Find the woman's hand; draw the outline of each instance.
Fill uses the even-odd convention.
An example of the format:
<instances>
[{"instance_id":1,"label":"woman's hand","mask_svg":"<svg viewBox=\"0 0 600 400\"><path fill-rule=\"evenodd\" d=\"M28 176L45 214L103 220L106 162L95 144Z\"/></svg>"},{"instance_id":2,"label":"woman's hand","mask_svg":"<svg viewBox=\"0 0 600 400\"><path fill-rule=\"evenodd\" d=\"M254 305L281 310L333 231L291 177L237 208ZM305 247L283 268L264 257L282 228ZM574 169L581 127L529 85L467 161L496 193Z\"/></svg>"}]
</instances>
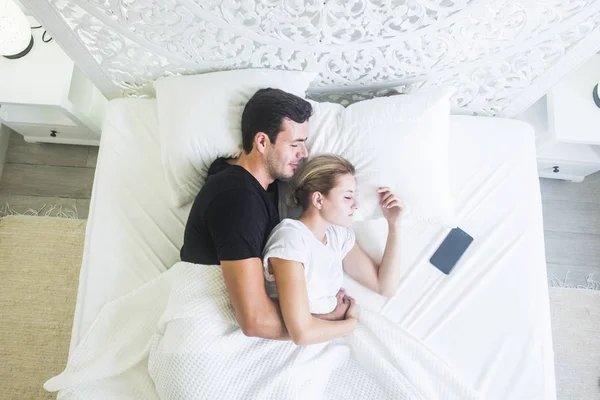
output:
<instances>
[{"instance_id":1,"label":"woman's hand","mask_svg":"<svg viewBox=\"0 0 600 400\"><path fill-rule=\"evenodd\" d=\"M385 217L389 224L395 224L399 221L403 211L404 211L404 206L402 202L396 195L391 192L390 188L386 187L382 187L377 190L379 197L379 205L381 206L383 215Z\"/></svg>"},{"instance_id":2,"label":"woman's hand","mask_svg":"<svg viewBox=\"0 0 600 400\"><path fill-rule=\"evenodd\" d=\"M358 311L358 307L354 298L347 296L348 299L350 303L350 305L346 313L346 319L353 319L358 320L359 316Z\"/></svg>"},{"instance_id":3,"label":"woman's hand","mask_svg":"<svg viewBox=\"0 0 600 400\"><path fill-rule=\"evenodd\" d=\"M344 288L341 288L338 292L336 296L337 303L335 309L331 312L327 314L311 314L315 317L323 320L334 321L340 321L345 319L345 316L350 304L348 298L345 294Z\"/></svg>"}]
</instances>

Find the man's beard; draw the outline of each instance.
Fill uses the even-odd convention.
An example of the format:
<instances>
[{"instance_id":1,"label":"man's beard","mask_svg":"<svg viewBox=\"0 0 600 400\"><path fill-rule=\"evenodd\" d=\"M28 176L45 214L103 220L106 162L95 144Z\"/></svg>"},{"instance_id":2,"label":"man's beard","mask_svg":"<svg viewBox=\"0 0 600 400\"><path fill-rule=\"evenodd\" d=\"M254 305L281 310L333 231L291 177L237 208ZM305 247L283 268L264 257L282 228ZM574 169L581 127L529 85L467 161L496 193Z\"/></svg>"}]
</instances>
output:
<instances>
[{"instance_id":1,"label":"man's beard","mask_svg":"<svg viewBox=\"0 0 600 400\"><path fill-rule=\"evenodd\" d=\"M291 176L285 175L285 166L280 167L281 163L279 159L274 155L268 155L266 159L266 164L267 170L269 174L273 179L285 181L291 179Z\"/></svg>"}]
</instances>

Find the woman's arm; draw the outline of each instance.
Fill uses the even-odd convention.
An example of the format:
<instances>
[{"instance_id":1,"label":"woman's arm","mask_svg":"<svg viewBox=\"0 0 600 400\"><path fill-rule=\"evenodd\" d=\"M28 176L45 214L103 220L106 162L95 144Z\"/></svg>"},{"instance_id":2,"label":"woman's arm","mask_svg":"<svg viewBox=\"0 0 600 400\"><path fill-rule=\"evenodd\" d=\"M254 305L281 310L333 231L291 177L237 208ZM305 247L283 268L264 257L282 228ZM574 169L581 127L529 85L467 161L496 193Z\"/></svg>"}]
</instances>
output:
<instances>
[{"instance_id":1,"label":"woman's arm","mask_svg":"<svg viewBox=\"0 0 600 400\"><path fill-rule=\"evenodd\" d=\"M389 227L387 242L381 264L377 265L365 252L357 242L343 260L343 267L345 272L352 278L362 285L383 296L390 297L394 295L398 285L401 276L399 267L400 251L400 230L399 226Z\"/></svg>"},{"instance_id":2,"label":"woman's arm","mask_svg":"<svg viewBox=\"0 0 600 400\"><path fill-rule=\"evenodd\" d=\"M336 295L337 304L335 308L332 312L325 314L312 314L314 317L325 320L332 321L337 321L346 319L346 315L350 305L349 299L350 297L345 294L345 289L341 288Z\"/></svg>"},{"instance_id":3,"label":"woman's arm","mask_svg":"<svg viewBox=\"0 0 600 400\"><path fill-rule=\"evenodd\" d=\"M310 312L303 263L275 258L270 258L269 262L272 268L277 288L282 315L289 334L295 344L300 345L316 344L349 334L355 329L357 318L350 318L339 321L328 321L314 317Z\"/></svg>"},{"instance_id":4,"label":"woman's arm","mask_svg":"<svg viewBox=\"0 0 600 400\"><path fill-rule=\"evenodd\" d=\"M389 188L379 188L380 198L380 204L382 208L384 216L388 223L388 234L384 254L380 265L378 265L371 259L357 243L353 247L343 260L344 271L355 280L364 286L384 296L389 297L394 296L400 280L400 216L402 212L402 208L400 200L390 192Z\"/></svg>"}]
</instances>

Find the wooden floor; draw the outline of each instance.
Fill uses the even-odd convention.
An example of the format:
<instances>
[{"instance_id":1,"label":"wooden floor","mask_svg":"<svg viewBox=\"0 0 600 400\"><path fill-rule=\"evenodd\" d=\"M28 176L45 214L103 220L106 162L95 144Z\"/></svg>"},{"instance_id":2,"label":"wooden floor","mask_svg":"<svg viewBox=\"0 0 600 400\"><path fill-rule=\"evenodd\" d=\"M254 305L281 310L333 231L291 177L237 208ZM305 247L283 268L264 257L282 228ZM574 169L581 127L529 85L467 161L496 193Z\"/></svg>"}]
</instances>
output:
<instances>
[{"instance_id":1,"label":"wooden floor","mask_svg":"<svg viewBox=\"0 0 600 400\"><path fill-rule=\"evenodd\" d=\"M600 172L587 177L582 183L574 183L550 179L540 179L541 185L547 263L549 276L553 284L572 286L582 286L600 290Z\"/></svg>"},{"instance_id":2,"label":"wooden floor","mask_svg":"<svg viewBox=\"0 0 600 400\"><path fill-rule=\"evenodd\" d=\"M98 151L98 147L92 146L84 146L49 144L34 144L25 142L20 134L12 133L10 137L4 167L0 181L0 210L5 211L9 208L17 213L37 213L41 215L56 216L61 214L66 215L77 216L82 219L87 219Z\"/></svg>"},{"instance_id":3,"label":"wooden floor","mask_svg":"<svg viewBox=\"0 0 600 400\"><path fill-rule=\"evenodd\" d=\"M13 133L10 138L4 169L0 182L0 208L8 204L11 209L19 213L25 213L29 210L39 211L41 215L55 215L62 210L63 214L73 213L76 208L79 218L87 218L98 147L26 143L20 135ZM590 286L586 279L590 275L596 282L600 281L600 172L586 178L581 184L548 179L541 179L547 264L551 283L569 286Z\"/></svg>"}]
</instances>

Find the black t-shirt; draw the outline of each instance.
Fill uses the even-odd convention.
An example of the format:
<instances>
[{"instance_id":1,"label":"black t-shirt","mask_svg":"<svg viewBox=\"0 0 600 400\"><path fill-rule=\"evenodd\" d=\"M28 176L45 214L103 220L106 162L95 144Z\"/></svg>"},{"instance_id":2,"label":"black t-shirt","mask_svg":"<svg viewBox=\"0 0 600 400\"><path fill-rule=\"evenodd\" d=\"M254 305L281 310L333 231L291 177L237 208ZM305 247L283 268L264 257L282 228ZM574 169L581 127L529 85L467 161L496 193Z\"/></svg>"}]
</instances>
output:
<instances>
[{"instance_id":1,"label":"black t-shirt","mask_svg":"<svg viewBox=\"0 0 600 400\"><path fill-rule=\"evenodd\" d=\"M277 204L277 181L270 185L266 191L251 173L242 167L228 164L225 159L221 158L212 163L205 184L196 197L185 228L184 241L180 254L182 261L200 264L219 264L221 260L239 260L256 257L261 257L263 248L271 231L280 222Z\"/></svg>"}]
</instances>

